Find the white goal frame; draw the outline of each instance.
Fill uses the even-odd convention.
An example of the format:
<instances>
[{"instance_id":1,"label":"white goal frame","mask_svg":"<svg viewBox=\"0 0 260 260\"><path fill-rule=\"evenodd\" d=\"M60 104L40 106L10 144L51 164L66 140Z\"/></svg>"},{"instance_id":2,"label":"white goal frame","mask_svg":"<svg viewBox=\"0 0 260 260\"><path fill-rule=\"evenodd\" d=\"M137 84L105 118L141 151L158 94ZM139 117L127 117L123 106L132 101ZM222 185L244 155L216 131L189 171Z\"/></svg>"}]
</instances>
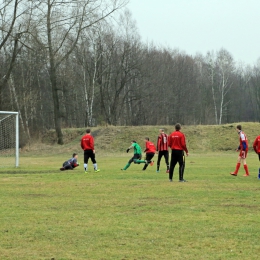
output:
<instances>
[{"instance_id":1,"label":"white goal frame","mask_svg":"<svg viewBox=\"0 0 260 260\"><path fill-rule=\"evenodd\" d=\"M16 127L15 132L16 132L15 135L16 135L15 138L15 166L18 167L19 165L19 112L4 111L0 111L0 114L11 115L15 115L16 118L15 129Z\"/></svg>"}]
</instances>

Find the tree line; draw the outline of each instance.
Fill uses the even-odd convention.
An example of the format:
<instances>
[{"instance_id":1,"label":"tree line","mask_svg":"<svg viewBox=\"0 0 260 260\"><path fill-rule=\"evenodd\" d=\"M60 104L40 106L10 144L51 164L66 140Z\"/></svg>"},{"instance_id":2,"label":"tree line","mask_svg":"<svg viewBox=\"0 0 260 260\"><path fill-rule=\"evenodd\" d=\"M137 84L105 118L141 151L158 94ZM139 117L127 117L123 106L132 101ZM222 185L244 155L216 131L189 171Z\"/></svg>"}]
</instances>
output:
<instances>
[{"instance_id":1,"label":"tree line","mask_svg":"<svg viewBox=\"0 0 260 260\"><path fill-rule=\"evenodd\" d=\"M83 127L99 125L169 125L178 122L185 124L219 124L235 122L260 120L260 61L253 66L237 64L229 51L223 49L193 56L179 50L142 42L136 24L127 8L127 0L81 0L77 1L53 0L4 0L0 5L0 110L20 111L21 132L28 140L34 135L48 129L55 129L57 134L57 143L63 144L62 127Z\"/></svg>"}]
</instances>

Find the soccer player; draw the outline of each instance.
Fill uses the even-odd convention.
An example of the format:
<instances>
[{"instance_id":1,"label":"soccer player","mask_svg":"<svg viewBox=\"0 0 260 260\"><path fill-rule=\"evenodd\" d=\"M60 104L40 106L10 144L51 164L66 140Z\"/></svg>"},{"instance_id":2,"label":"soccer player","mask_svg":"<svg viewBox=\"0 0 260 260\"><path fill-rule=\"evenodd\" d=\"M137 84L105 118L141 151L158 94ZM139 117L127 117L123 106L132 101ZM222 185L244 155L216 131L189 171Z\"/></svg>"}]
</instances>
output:
<instances>
[{"instance_id":1,"label":"soccer player","mask_svg":"<svg viewBox=\"0 0 260 260\"><path fill-rule=\"evenodd\" d=\"M260 160L260 135L256 137L254 141L253 146L254 151L258 154L259 162ZM260 167L259 169L259 176L260 174Z\"/></svg>"},{"instance_id":2,"label":"soccer player","mask_svg":"<svg viewBox=\"0 0 260 260\"><path fill-rule=\"evenodd\" d=\"M132 141L131 142L131 146L127 148L126 152L128 153L133 147L134 151L134 155L133 156L128 162L125 166L125 167L120 170L125 170L129 167L132 162L137 163L136 161L139 160L141 160L142 154L142 150L139 144L134 140Z\"/></svg>"},{"instance_id":3,"label":"soccer player","mask_svg":"<svg viewBox=\"0 0 260 260\"><path fill-rule=\"evenodd\" d=\"M246 172L243 176L247 177L249 174L248 167L246 163L246 159L248 150L248 140L245 133L242 131L242 127L241 125L237 125L236 130L239 135L240 144L236 150L238 152L239 150L239 154L237 162L235 171L230 173L233 176L237 176L240 166L241 162L243 163L245 172Z\"/></svg>"},{"instance_id":4,"label":"soccer player","mask_svg":"<svg viewBox=\"0 0 260 260\"><path fill-rule=\"evenodd\" d=\"M98 170L97 163L95 157L94 140L93 136L91 134L91 130L87 128L86 133L82 138L81 141L81 147L84 151L84 167L85 173L87 173L88 167L88 162L89 158L90 158L93 164L94 168L94 172L99 172L100 170L99 168Z\"/></svg>"},{"instance_id":5,"label":"soccer player","mask_svg":"<svg viewBox=\"0 0 260 260\"><path fill-rule=\"evenodd\" d=\"M76 167L79 166L79 163L77 162L78 156L76 153L73 153L72 158L71 158L64 162L62 167L60 169L61 171L66 170L72 170Z\"/></svg>"},{"instance_id":6,"label":"soccer player","mask_svg":"<svg viewBox=\"0 0 260 260\"><path fill-rule=\"evenodd\" d=\"M146 156L145 160L136 160L135 164L136 163L145 163L145 164L142 170L146 170L147 166L150 164L152 167L154 163L152 160L153 156L154 157L156 150L155 145L150 141L148 137L145 137L145 144L146 148L144 152L146 153Z\"/></svg>"},{"instance_id":7,"label":"soccer player","mask_svg":"<svg viewBox=\"0 0 260 260\"><path fill-rule=\"evenodd\" d=\"M188 156L188 150L186 146L186 143L185 136L181 131L180 133L181 126L178 122L175 126L175 131L171 133L168 137L168 145L171 149L172 150L171 155L171 159L169 173L169 181L173 182L172 181L174 169L178 161L179 165L179 182L185 182L187 181L183 179L184 171L183 152L184 151L186 152L186 156Z\"/></svg>"},{"instance_id":8,"label":"soccer player","mask_svg":"<svg viewBox=\"0 0 260 260\"><path fill-rule=\"evenodd\" d=\"M161 158L164 156L165 161L167 168L166 173L169 173L169 160L168 143L168 135L164 133L164 129L159 129L159 133L157 141L157 148L156 150L158 151L157 168L157 172L159 172Z\"/></svg>"}]
</instances>

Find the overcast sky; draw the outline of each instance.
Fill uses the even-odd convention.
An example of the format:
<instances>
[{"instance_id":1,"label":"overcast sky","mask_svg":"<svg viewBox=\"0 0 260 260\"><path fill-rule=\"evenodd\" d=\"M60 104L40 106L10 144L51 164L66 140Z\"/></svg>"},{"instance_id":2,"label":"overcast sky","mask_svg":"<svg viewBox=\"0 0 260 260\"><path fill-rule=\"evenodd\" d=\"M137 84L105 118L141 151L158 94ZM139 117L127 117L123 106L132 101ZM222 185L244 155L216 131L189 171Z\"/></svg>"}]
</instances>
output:
<instances>
[{"instance_id":1,"label":"overcast sky","mask_svg":"<svg viewBox=\"0 0 260 260\"><path fill-rule=\"evenodd\" d=\"M177 48L187 54L194 55L198 52L204 55L209 51L218 51L222 48L226 49L233 57L235 61L247 64L254 65L260 56L260 0L131 0L127 6L131 12L134 20L136 20L137 27L143 42L153 42L157 45L173 48Z\"/></svg>"}]
</instances>

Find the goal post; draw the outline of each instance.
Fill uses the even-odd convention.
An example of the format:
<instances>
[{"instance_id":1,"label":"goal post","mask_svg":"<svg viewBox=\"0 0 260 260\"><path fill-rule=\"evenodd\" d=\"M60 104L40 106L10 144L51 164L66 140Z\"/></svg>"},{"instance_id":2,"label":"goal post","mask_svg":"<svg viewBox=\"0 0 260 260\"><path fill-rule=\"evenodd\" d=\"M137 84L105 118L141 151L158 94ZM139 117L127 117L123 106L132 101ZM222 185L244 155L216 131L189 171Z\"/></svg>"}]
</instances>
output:
<instances>
[{"instance_id":1,"label":"goal post","mask_svg":"<svg viewBox=\"0 0 260 260\"><path fill-rule=\"evenodd\" d=\"M19 165L19 113L17 112L4 111L0 111L0 167L3 167L15 165L17 168Z\"/></svg>"}]
</instances>

